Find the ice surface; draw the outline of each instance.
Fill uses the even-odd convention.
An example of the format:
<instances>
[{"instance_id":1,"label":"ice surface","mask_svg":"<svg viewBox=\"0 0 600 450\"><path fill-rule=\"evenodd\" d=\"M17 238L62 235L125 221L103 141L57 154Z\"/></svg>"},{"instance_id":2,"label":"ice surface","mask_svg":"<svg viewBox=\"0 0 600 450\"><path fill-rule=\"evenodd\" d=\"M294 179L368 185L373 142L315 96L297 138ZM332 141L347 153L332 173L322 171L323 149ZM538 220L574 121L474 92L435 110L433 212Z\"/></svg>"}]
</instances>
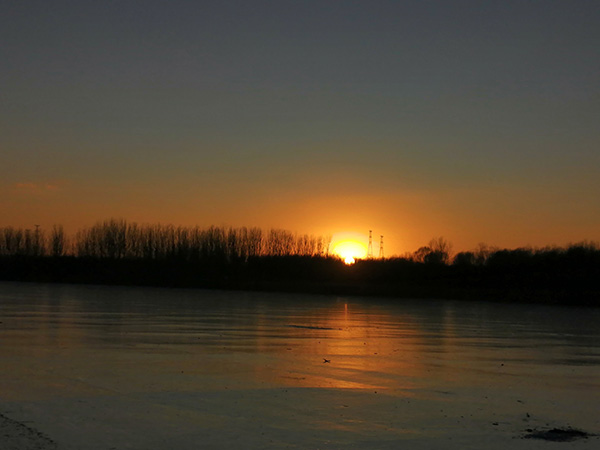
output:
<instances>
[{"instance_id":1,"label":"ice surface","mask_svg":"<svg viewBox=\"0 0 600 450\"><path fill-rule=\"evenodd\" d=\"M0 284L0 429L9 431L0 435L0 448L81 449L384 449L545 448L558 444L523 438L527 429L570 427L600 433L600 348L599 311L590 309L436 301L393 301L376 299L230 292L19 284L5 283ZM600 443L596 436L586 440L561 443L561 448L590 448ZM21 445L15 447L14 433L20 430Z\"/></svg>"}]
</instances>

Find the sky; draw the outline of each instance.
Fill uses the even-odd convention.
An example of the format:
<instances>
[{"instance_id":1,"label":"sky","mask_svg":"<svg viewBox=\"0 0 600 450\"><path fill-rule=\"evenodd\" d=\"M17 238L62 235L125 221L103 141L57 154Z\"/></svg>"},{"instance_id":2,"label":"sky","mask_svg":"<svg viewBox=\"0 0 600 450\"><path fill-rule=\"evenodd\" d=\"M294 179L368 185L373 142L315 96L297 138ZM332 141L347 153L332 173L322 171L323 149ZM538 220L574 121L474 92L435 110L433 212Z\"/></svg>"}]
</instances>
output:
<instances>
[{"instance_id":1,"label":"sky","mask_svg":"<svg viewBox=\"0 0 600 450\"><path fill-rule=\"evenodd\" d=\"M598 0L408 1L247 1L9 0L0 5L0 227L62 224L71 231L111 217L142 223L167 223L190 226L254 226L320 235L373 232L376 255L380 236L384 235L385 257L414 251L434 237L444 236L456 251L472 249L480 243L506 248L554 245L600 239L600 8Z\"/></svg>"}]
</instances>

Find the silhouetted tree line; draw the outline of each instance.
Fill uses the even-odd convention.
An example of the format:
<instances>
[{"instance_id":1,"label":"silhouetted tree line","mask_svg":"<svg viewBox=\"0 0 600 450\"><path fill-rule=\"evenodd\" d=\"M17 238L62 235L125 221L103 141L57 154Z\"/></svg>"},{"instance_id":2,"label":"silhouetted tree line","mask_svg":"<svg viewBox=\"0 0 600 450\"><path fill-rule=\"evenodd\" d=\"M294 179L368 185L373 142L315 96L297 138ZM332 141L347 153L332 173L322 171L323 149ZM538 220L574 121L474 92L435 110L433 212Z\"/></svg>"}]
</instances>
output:
<instances>
[{"instance_id":1,"label":"silhouetted tree line","mask_svg":"<svg viewBox=\"0 0 600 450\"><path fill-rule=\"evenodd\" d=\"M265 231L258 228L196 227L177 227L170 225L141 225L111 218L67 237L61 226L55 226L47 233L38 227L23 230L9 227L0 229L0 279L32 281L119 284L237 289L284 290L325 293L411 297L459 298L476 300L535 301L550 303L600 305L600 247L597 243L584 242L565 247L500 249L481 244L474 250L453 254L451 244L442 237L435 238L415 252L395 258L358 260L354 266L345 266L340 258L329 254L329 242L327 238L296 234L276 229Z\"/></svg>"},{"instance_id":2,"label":"silhouetted tree line","mask_svg":"<svg viewBox=\"0 0 600 450\"><path fill-rule=\"evenodd\" d=\"M123 220L110 219L79 231L72 237L67 237L62 226L54 226L48 235L38 227L34 230L8 227L0 229L0 256L63 256L68 255L83 258L159 260L164 259L177 259L185 261L196 261L205 259L246 260L251 257L262 256L325 256L328 252L329 242L326 237L307 235L297 235L285 230L271 229L266 233L260 228L209 227L204 229L197 227L176 227L172 225L141 225Z\"/></svg>"}]
</instances>

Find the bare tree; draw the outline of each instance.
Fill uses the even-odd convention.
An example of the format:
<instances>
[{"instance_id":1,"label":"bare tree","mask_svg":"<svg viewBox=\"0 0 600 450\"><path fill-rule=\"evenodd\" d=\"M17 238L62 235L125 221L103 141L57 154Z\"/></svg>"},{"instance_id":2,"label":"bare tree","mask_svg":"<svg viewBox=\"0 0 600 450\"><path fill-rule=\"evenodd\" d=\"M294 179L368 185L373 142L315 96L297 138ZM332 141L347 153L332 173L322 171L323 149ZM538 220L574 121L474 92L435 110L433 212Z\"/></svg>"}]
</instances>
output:
<instances>
[{"instance_id":1,"label":"bare tree","mask_svg":"<svg viewBox=\"0 0 600 450\"><path fill-rule=\"evenodd\" d=\"M421 263L425 262L426 258L432 251L432 249L428 246L423 246L418 249L411 255L410 259L416 262L420 262Z\"/></svg>"},{"instance_id":2,"label":"bare tree","mask_svg":"<svg viewBox=\"0 0 600 450\"><path fill-rule=\"evenodd\" d=\"M452 244L442 237L438 237L430 240L427 246L420 247L417 251L414 252L411 259L416 262L435 264L448 264L451 262L452 252Z\"/></svg>"},{"instance_id":3,"label":"bare tree","mask_svg":"<svg viewBox=\"0 0 600 450\"><path fill-rule=\"evenodd\" d=\"M56 257L63 256L66 250L66 238L64 230L62 225L53 225L50 236L50 252L52 256Z\"/></svg>"}]
</instances>

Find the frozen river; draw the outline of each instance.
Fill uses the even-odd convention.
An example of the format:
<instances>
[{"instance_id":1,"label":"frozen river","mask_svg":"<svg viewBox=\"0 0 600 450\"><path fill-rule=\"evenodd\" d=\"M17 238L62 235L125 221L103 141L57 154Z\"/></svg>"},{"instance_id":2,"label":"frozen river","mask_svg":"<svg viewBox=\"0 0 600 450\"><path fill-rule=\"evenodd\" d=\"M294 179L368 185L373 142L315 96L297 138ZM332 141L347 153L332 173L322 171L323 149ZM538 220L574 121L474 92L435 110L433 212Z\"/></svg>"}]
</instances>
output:
<instances>
[{"instance_id":1,"label":"frozen river","mask_svg":"<svg viewBox=\"0 0 600 450\"><path fill-rule=\"evenodd\" d=\"M290 294L0 283L0 413L8 431L0 434L0 448L115 449L443 449L598 448L600 437L561 443L522 438L531 431L571 427L600 434L600 309L429 300L395 300Z\"/></svg>"}]
</instances>

